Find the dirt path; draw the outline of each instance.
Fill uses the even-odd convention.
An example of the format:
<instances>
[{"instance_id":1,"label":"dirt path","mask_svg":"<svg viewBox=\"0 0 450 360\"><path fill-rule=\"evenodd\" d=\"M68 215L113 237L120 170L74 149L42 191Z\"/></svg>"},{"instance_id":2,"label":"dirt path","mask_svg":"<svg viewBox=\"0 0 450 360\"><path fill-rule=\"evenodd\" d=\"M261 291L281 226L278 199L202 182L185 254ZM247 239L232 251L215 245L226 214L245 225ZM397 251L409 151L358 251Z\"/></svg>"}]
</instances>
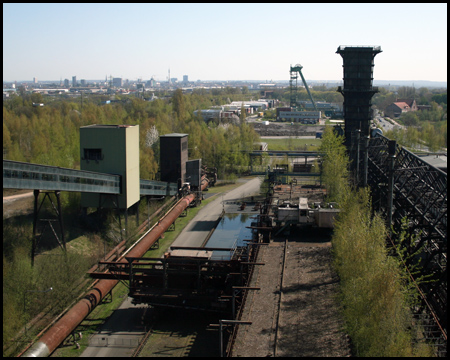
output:
<instances>
[{"instance_id":1,"label":"dirt path","mask_svg":"<svg viewBox=\"0 0 450 360\"><path fill-rule=\"evenodd\" d=\"M14 216L21 215L25 215L29 214L33 212L33 192L28 192L9 196L3 196L3 219L8 218Z\"/></svg>"},{"instance_id":2,"label":"dirt path","mask_svg":"<svg viewBox=\"0 0 450 360\"><path fill-rule=\"evenodd\" d=\"M27 192L27 193L3 197L3 203L9 203L14 201L18 199L25 198L33 196L33 192Z\"/></svg>"},{"instance_id":3,"label":"dirt path","mask_svg":"<svg viewBox=\"0 0 450 360\"><path fill-rule=\"evenodd\" d=\"M350 356L350 350L346 336L342 331L343 325L339 315L338 308L335 298L337 292L338 280L331 267L330 243L315 244L290 241L288 244L285 269L281 299L281 307L276 354L277 357L342 356ZM266 264L260 267L256 282L253 286L261 286L261 291L255 291L248 298L242 319L252 321L253 325L240 327L233 351L232 357L255 357L274 356L275 337L280 286L280 278L284 246L280 243L275 242L262 249L258 260Z\"/></svg>"}]
</instances>

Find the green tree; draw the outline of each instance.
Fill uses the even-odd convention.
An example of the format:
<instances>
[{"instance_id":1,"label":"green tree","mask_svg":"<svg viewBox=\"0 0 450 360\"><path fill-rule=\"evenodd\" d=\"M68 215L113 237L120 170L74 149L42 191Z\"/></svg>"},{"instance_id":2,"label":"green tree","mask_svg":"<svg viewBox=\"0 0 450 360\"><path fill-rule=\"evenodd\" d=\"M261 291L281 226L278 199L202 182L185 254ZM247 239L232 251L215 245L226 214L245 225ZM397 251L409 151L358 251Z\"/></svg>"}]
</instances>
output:
<instances>
[{"instance_id":1,"label":"green tree","mask_svg":"<svg viewBox=\"0 0 450 360\"><path fill-rule=\"evenodd\" d=\"M437 103L438 104L447 104L447 94L446 92L441 94L436 94L432 95L431 100Z\"/></svg>"},{"instance_id":2,"label":"green tree","mask_svg":"<svg viewBox=\"0 0 450 360\"><path fill-rule=\"evenodd\" d=\"M43 97L41 93L32 93L31 96L31 101L34 103L38 103L36 104L42 103L44 102Z\"/></svg>"},{"instance_id":3,"label":"green tree","mask_svg":"<svg viewBox=\"0 0 450 360\"><path fill-rule=\"evenodd\" d=\"M241 109L240 118L240 122L241 124L245 123L246 116L245 107L244 109L244 105L242 102Z\"/></svg>"},{"instance_id":4,"label":"green tree","mask_svg":"<svg viewBox=\"0 0 450 360\"><path fill-rule=\"evenodd\" d=\"M185 108L185 101L184 96L181 89L177 89L174 93L172 98L173 110L177 116L180 121L184 121L186 119Z\"/></svg>"},{"instance_id":5,"label":"green tree","mask_svg":"<svg viewBox=\"0 0 450 360\"><path fill-rule=\"evenodd\" d=\"M416 93L415 87L414 87L403 86L398 88L398 97L404 99L409 98L413 98L415 95L415 91Z\"/></svg>"},{"instance_id":6,"label":"green tree","mask_svg":"<svg viewBox=\"0 0 450 360\"><path fill-rule=\"evenodd\" d=\"M322 178L327 190L327 200L340 203L349 191L349 171L348 169L349 161L344 144L344 138L335 134L331 127L325 127L323 134L321 145L319 149L320 152L324 153L322 161Z\"/></svg>"}]
</instances>

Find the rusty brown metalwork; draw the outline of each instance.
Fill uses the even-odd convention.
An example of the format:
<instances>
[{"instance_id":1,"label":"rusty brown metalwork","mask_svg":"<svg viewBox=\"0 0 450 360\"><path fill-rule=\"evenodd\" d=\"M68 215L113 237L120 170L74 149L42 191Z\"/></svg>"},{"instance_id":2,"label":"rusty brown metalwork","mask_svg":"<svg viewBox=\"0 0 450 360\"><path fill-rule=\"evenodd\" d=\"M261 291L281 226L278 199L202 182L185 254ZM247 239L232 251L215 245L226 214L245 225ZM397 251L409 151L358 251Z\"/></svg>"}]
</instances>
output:
<instances>
[{"instance_id":1,"label":"rusty brown metalwork","mask_svg":"<svg viewBox=\"0 0 450 360\"><path fill-rule=\"evenodd\" d=\"M114 287L118 282L118 280L110 280L104 279L97 282L94 288L89 291L84 298L77 303L58 321L44 334L40 340L36 343L26 352L22 355L25 357L48 356L67 338L81 322L101 301ZM193 193L181 199L178 203L153 229L126 255L130 257L142 257L178 217L196 198L196 194ZM208 180L204 179L202 183L202 191L208 186ZM121 258L120 262L126 262L125 258Z\"/></svg>"}]
</instances>

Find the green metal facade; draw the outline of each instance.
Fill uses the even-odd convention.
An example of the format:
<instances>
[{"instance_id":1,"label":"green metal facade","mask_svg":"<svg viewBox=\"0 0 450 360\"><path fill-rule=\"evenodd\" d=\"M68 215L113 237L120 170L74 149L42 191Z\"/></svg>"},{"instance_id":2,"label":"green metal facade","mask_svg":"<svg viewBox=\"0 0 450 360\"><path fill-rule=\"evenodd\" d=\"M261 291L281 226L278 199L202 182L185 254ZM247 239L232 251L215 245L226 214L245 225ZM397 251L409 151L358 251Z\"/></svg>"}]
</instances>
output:
<instances>
[{"instance_id":1,"label":"green metal facade","mask_svg":"<svg viewBox=\"0 0 450 360\"><path fill-rule=\"evenodd\" d=\"M115 125L91 125L80 128L80 166L82 170L120 175L122 177L121 190L118 200L120 209L126 209L136 203L140 198L139 163L139 126ZM117 207L114 203L115 199L102 196L98 194L93 194L81 193L81 207L106 207L106 208Z\"/></svg>"}]
</instances>

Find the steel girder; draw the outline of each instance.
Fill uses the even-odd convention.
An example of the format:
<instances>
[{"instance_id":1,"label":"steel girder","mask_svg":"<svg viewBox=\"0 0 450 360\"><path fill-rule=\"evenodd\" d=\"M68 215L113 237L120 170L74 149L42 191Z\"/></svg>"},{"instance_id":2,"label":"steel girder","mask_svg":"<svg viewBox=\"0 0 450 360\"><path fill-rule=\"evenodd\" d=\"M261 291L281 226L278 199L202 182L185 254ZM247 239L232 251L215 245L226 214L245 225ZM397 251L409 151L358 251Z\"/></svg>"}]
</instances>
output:
<instances>
[{"instance_id":1,"label":"steel girder","mask_svg":"<svg viewBox=\"0 0 450 360\"><path fill-rule=\"evenodd\" d=\"M421 283L420 287L446 333L447 317L447 174L440 170L430 165L414 154L398 145L395 146L395 158L390 157L388 147L389 139L383 136L378 136L370 140L369 156L368 184L371 188L373 207L388 218L390 207L388 200L390 195L388 186L391 175L393 176L392 225L394 231L400 231L402 220L405 216L408 220L408 235L415 235L415 242L411 244L407 242L398 245L405 247L410 255L419 252L418 256L413 256L408 260L410 264L421 260L422 275L429 275L433 281ZM393 160L393 171L388 170Z\"/></svg>"}]
</instances>

